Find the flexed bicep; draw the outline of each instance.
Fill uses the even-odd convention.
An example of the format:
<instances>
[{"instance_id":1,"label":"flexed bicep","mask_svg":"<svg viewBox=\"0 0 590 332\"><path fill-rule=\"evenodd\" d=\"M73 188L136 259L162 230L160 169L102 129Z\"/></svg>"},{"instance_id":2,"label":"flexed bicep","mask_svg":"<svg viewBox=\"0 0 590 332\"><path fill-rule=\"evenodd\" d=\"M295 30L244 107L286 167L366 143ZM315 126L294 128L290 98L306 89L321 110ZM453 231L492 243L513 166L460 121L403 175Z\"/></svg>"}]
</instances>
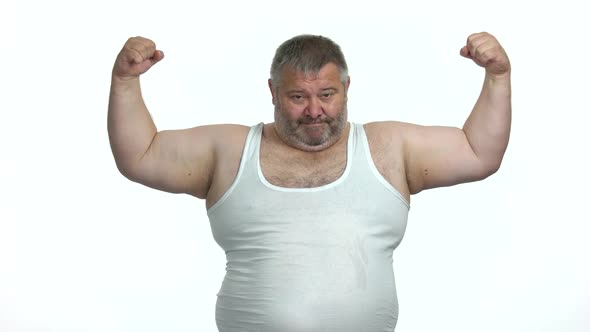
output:
<instances>
[{"instance_id":1,"label":"flexed bicep","mask_svg":"<svg viewBox=\"0 0 590 332\"><path fill-rule=\"evenodd\" d=\"M484 163L480 160L471 147L463 130L454 127L432 126L424 126L409 124L404 124L403 134L404 144L404 156L406 167L406 175L410 192L414 194L426 189L448 186L481 180L491 174L486 168Z\"/></svg>"},{"instance_id":2,"label":"flexed bicep","mask_svg":"<svg viewBox=\"0 0 590 332\"><path fill-rule=\"evenodd\" d=\"M128 177L134 181L159 190L174 193L185 193L200 198L206 198L213 179L219 154L224 154L223 147L234 143L235 131L244 132L243 126L227 125L208 125L188 129L176 130L167 130L159 132L154 138L149 148L138 163L136 167Z\"/></svg>"}]
</instances>

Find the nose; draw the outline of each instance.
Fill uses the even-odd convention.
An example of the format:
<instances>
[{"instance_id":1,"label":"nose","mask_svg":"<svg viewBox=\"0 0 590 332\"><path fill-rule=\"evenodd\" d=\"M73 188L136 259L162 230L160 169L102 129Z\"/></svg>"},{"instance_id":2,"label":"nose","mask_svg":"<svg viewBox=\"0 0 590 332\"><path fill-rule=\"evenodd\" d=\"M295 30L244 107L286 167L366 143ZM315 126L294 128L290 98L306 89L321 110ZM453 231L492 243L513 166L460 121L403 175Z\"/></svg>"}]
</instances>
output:
<instances>
[{"instance_id":1,"label":"nose","mask_svg":"<svg viewBox=\"0 0 590 332\"><path fill-rule=\"evenodd\" d=\"M305 112L307 116L313 119L319 118L322 114L324 112L322 103L321 102L318 97L312 97L308 99L310 100L309 101Z\"/></svg>"}]
</instances>

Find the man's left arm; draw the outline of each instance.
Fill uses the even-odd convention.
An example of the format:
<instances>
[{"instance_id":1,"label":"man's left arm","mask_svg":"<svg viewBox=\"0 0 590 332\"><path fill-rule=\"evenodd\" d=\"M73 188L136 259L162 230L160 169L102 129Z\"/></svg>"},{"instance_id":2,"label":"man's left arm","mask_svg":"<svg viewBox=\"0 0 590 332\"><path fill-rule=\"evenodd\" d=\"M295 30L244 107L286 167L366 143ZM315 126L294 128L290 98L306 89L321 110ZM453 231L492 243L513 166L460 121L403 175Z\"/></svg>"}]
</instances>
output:
<instances>
[{"instance_id":1,"label":"man's left arm","mask_svg":"<svg viewBox=\"0 0 590 332\"><path fill-rule=\"evenodd\" d=\"M480 95L472 111L462 129L449 127L406 125L402 126L403 132L406 174L410 193L414 194L426 189L481 180L496 172L499 168L508 144L511 124L511 84L510 80L511 66L505 51L494 36L484 32L470 35L465 46L460 51L461 55L472 60L478 65L485 68L485 78Z\"/></svg>"}]
</instances>

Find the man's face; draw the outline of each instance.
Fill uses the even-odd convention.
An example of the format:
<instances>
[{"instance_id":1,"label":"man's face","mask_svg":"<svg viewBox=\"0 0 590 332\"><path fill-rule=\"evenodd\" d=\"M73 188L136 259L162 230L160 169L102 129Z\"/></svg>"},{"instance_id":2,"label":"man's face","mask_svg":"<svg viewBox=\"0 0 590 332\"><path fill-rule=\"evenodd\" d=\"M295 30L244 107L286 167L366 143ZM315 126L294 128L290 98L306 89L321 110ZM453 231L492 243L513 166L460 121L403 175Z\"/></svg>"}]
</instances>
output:
<instances>
[{"instance_id":1,"label":"man's face","mask_svg":"<svg viewBox=\"0 0 590 332\"><path fill-rule=\"evenodd\" d=\"M302 72L287 68L283 69L279 89L274 89L270 80L269 82L275 107L275 129L278 135L288 144L296 148L307 151L320 151L333 145L340 137L347 123L347 91L350 81L348 80L345 87L342 83L338 67L332 63L328 63L315 74L306 75Z\"/></svg>"}]
</instances>

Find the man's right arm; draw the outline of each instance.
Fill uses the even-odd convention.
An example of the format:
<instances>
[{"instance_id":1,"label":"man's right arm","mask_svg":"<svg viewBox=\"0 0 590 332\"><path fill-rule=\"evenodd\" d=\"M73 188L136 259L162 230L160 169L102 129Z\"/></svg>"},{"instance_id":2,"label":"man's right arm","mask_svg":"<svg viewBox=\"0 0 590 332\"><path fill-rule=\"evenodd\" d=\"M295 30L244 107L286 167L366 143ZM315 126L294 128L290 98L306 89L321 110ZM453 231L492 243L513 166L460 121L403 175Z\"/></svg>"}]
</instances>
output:
<instances>
[{"instance_id":1,"label":"man's right arm","mask_svg":"<svg viewBox=\"0 0 590 332\"><path fill-rule=\"evenodd\" d=\"M216 152L222 143L224 133L235 130L230 126L205 126L179 130L167 130L158 132L141 95L139 76L144 73L163 58L163 53L157 50L153 42L140 36L128 40L118 56L113 69L108 114L108 131L112 152L118 168L123 175L131 180L159 190L175 193L186 193L201 198L206 198L215 168Z\"/></svg>"}]
</instances>

